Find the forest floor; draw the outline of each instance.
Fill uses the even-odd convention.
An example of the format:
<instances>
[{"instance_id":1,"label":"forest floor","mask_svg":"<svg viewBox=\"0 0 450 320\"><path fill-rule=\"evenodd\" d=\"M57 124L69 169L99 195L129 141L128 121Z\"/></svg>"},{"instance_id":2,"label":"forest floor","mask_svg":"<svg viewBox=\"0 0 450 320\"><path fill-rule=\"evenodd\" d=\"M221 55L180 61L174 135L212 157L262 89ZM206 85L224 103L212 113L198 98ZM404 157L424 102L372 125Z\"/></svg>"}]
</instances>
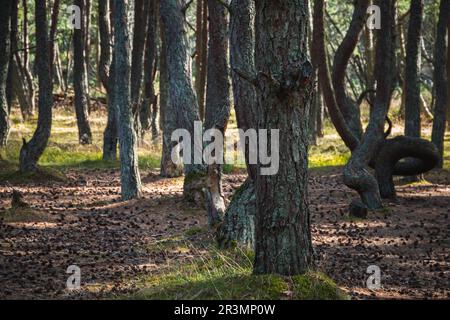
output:
<instances>
[{"instance_id":1,"label":"forest floor","mask_svg":"<svg viewBox=\"0 0 450 320\"><path fill-rule=\"evenodd\" d=\"M23 298L27 299L130 298L164 298L163 292L176 288L177 293L170 297L193 299L203 297L234 298L293 298L289 287L275 288L277 296L269 296L264 291L250 297L230 291L237 280L251 272L251 256L216 250L213 236L207 228L205 210L186 203L182 197L182 178L163 179L158 176L156 156L147 154L146 162L140 162L144 194L143 199L127 202L120 201L119 171L116 163L101 165L96 151L90 150L90 158L79 162L76 155L86 153L83 149L99 147L76 147L76 135L73 131L73 121L60 114L55 123L52 141L43 161L50 179L20 178L10 173L16 170L14 159L20 136L32 131L20 123L13 131L8 155L9 162L0 162L0 299ZM320 151L312 147L312 161L309 187L313 242L316 254L317 269L333 279L341 289L354 299L417 298L450 298L450 170L436 170L426 175L425 182L397 186L398 200L385 202L385 209L370 213L366 220L350 219L347 212L348 204L356 195L343 186L340 166L346 157L342 148L329 134L321 144ZM228 199L245 178L242 169L234 168L224 176L224 190ZM72 291L66 290L67 269L71 264L81 268L81 290ZM381 271L381 288L377 290L366 289L367 267L377 265ZM22 192L30 208L15 210L11 209L11 186ZM97 140L102 138L100 128L104 119L100 119L97 126L93 125ZM63 175L55 175L48 167L57 168ZM74 157L66 159L64 152ZM269 279L270 286L276 279Z\"/></svg>"}]
</instances>

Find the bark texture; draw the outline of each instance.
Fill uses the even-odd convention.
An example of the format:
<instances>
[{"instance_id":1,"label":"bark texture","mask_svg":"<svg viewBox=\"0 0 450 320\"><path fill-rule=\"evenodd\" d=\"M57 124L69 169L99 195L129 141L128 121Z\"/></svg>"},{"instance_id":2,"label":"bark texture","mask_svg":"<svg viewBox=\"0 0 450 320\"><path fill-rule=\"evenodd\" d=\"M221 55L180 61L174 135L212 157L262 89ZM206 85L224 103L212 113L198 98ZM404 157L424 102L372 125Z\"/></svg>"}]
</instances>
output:
<instances>
[{"instance_id":1,"label":"bark texture","mask_svg":"<svg viewBox=\"0 0 450 320\"><path fill-rule=\"evenodd\" d=\"M256 223L256 236L254 274L273 273L287 275L303 274L313 265L313 254L310 230L310 222L307 193L307 180L308 118L312 87L313 70L311 64L306 60L308 18L306 2L298 0L277 1L269 0L256 1L256 67L258 71L257 82L258 88L257 93L259 102L257 115L258 119L258 128L271 129L279 129L280 140L279 147L279 169L276 175L257 175L255 187L257 208ZM268 144L277 143L269 138ZM258 174L262 168L258 164Z\"/></svg>"},{"instance_id":2,"label":"bark texture","mask_svg":"<svg viewBox=\"0 0 450 320\"><path fill-rule=\"evenodd\" d=\"M441 0L440 5L435 47L434 60L434 80L436 91L436 98L434 108L434 118L432 134L432 141L438 149L440 158L439 167L442 168L443 166L444 140L446 124L446 110L449 97L448 94L448 81L446 72L447 54L447 45L446 38L450 7L450 0Z\"/></svg>"},{"instance_id":3,"label":"bark texture","mask_svg":"<svg viewBox=\"0 0 450 320\"><path fill-rule=\"evenodd\" d=\"M141 184L138 166L137 143L137 137L133 125L133 113L131 107L131 45L129 21L130 1L125 0L114 0L114 30L115 42L114 46L115 52L115 84L114 88L115 92L114 97L117 115L120 150L121 172L121 188L122 198L125 200L141 197Z\"/></svg>"},{"instance_id":4,"label":"bark texture","mask_svg":"<svg viewBox=\"0 0 450 320\"><path fill-rule=\"evenodd\" d=\"M168 0L160 2L160 12L166 40L167 65L169 84L170 103L176 115L178 128L187 130L191 137L191 153L192 157L190 163L184 165L185 180L184 181L184 195L186 200L198 203L204 203L202 190L205 185L205 167L200 163L195 164L194 154L202 154L202 150L195 150L196 147L199 148L198 144L194 144L194 122L199 120L198 107L198 102L196 97L192 80L191 59L188 50L188 44L184 11L185 2L181 0Z\"/></svg>"},{"instance_id":5,"label":"bark texture","mask_svg":"<svg viewBox=\"0 0 450 320\"><path fill-rule=\"evenodd\" d=\"M208 61L208 79L206 95L205 122L204 126L205 130L212 129L218 129L224 138L226 128L230 114L230 85L228 41L229 24L227 9L220 3L216 0L208 0L209 19L209 38ZM222 165L218 164L222 159L218 159L219 154L216 154L216 163L207 166L207 187L205 191L206 206L208 211L209 224L216 227L222 220L225 209L225 204L222 192Z\"/></svg>"},{"instance_id":6,"label":"bark texture","mask_svg":"<svg viewBox=\"0 0 450 320\"><path fill-rule=\"evenodd\" d=\"M38 102L39 110L37 127L32 138L28 143L24 139L23 145L20 151L20 170L22 173L29 172L35 172L37 169L37 163L47 145L51 133L53 97L52 94L52 83L48 40L47 9L46 0L37 0L35 3L36 42L36 63L38 71L39 89L39 98Z\"/></svg>"},{"instance_id":7,"label":"bark texture","mask_svg":"<svg viewBox=\"0 0 450 320\"><path fill-rule=\"evenodd\" d=\"M248 141L245 141L247 151L245 155L247 171L249 175L248 179L235 193L230 203L225 212L223 222L218 228L217 239L219 246L224 248L236 245L247 247L254 249L255 240L254 227L254 222L256 211L256 196L254 188L254 180L256 176L257 169L255 165L249 165ZM255 46L255 32L254 28L255 14L255 6L253 0L233 0L230 4L231 11L230 22L230 60L232 69L237 69L249 74L255 73L255 58L254 54ZM238 128L245 130L257 128L256 109L256 93L254 85L245 80L236 72L231 72L232 79L234 106Z\"/></svg>"}]
</instances>

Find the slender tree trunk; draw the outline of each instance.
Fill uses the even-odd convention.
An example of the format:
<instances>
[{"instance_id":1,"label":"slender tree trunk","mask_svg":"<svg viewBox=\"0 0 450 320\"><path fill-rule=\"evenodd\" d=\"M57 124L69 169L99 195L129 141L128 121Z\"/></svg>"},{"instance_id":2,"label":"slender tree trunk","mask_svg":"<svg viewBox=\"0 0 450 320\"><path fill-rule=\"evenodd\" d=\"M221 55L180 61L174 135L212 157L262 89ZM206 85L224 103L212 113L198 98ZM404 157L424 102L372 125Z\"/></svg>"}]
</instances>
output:
<instances>
[{"instance_id":1,"label":"slender tree trunk","mask_svg":"<svg viewBox=\"0 0 450 320\"><path fill-rule=\"evenodd\" d=\"M144 59L144 53L146 33L142 31L147 29L147 17L149 2L146 0L144 6L144 0L135 0L134 17L134 24L133 41L132 56L131 79L131 100L134 117L134 121L136 132L138 135L141 131L140 112L139 108L140 106L140 96L142 85L142 75Z\"/></svg>"},{"instance_id":2,"label":"slender tree trunk","mask_svg":"<svg viewBox=\"0 0 450 320\"><path fill-rule=\"evenodd\" d=\"M115 56L113 53L110 69L109 68L108 89L107 124L104 132L103 147L103 160L108 161L117 160L118 129L117 126L117 114L115 98L115 91L114 87L116 82L115 61Z\"/></svg>"},{"instance_id":3,"label":"slender tree trunk","mask_svg":"<svg viewBox=\"0 0 450 320\"><path fill-rule=\"evenodd\" d=\"M35 172L37 169L37 163L47 145L51 133L52 117L52 107L53 103L51 70L50 63L50 56L48 43L47 6L45 0L36 0L35 5L36 41L36 52L38 53L36 57L36 64L38 69L39 87L39 98L38 102L39 110L37 127L32 138L28 143L24 140L23 146L20 151L20 171L24 173L27 172Z\"/></svg>"},{"instance_id":4,"label":"slender tree trunk","mask_svg":"<svg viewBox=\"0 0 450 320\"><path fill-rule=\"evenodd\" d=\"M444 157L444 140L446 124L446 111L449 98L448 93L448 81L446 72L447 54L447 46L446 39L447 27L449 16L448 12L450 11L450 0L441 0L440 5L435 46L434 61L434 82L436 90L436 99L434 109L434 118L432 134L432 141L438 149L440 158L439 167L443 168Z\"/></svg>"},{"instance_id":5,"label":"slender tree trunk","mask_svg":"<svg viewBox=\"0 0 450 320\"><path fill-rule=\"evenodd\" d=\"M85 32L84 27L85 29L84 16L85 18L84 10L86 10L85 4L85 0L76 0L76 5L80 7L82 13L81 16L81 29L75 29L73 35L74 65L74 74L73 81L75 96L75 109L77 121L79 141L80 144L92 144L92 135L88 118L88 102L87 89L85 85L85 64L86 60L84 55L85 51L84 48L85 42L83 36Z\"/></svg>"},{"instance_id":6,"label":"slender tree trunk","mask_svg":"<svg viewBox=\"0 0 450 320\"><path fill-rule=\"evenodd\" d=\"M363 132L360 117L360 112L359 107L354 102L350 100L346 93L345 84L345 76L349 61L358 42L362 31L367 19L367 9L369 4L369 0L356 0L354 6L355 8L350 26L343 40L336 51L334 58L332 78L336 100L337 103L346 121L349 128L357 138L361 137Z\"/></svg>"},{"instance_id":7,"label":"slender tree trunk","mask_svg":"<svg viewBox=\"0 0 450 320\"><path fill-rule=\"evenodd\" d=\"M410 15L408 31L406 52L405 85L405 136L420 137L421 133L420 108L420 83L419 79L420 69L420 44L422 24L423 6L423 0L411 0Z\"/></svg>"},{"instance_id":8,"label":"slender tree trunk","mask_svg":"<svg viewBox=\"0 0 450 320\"><path fill-rule=\"evenodd\" d=\"M156 97L153 83L156 75L157 49L156 42L157 36L158 6L156 0L151 0L149 4L148 20L147 25L147 37L145 46L144 69L144 97L141 104L140 111L140 118L142 130L141 135L142 137L144 133L150 129L152 130L152 140L155 141L158 135L158 128L156 123L157 113L157 97Z\"/></svg>"},{"instance_id":9,"label":"slender tree trunk","mask_svg":"<svg viewBox=\"0 0 450 320\"><path fill-rule=\"evenodd\" d=\"M8 107L8 113L10 113L12 108L13 102L15 97L14 84L14 54L17 50L18 32L18 0L13 0L12 5L10 21L11 26L10 27L10 47L8 68L6 88L6 92Z\"/></svg>"},{"instance_id":10,"label":"slender tree trunk","mask_svg":"<svg viewBox=\"0 0 450 320\"><path fill-rule=\"evenodd\" d=\"M219 226L217 234L217 241L221 247L229 247L236 243L242 246L254 249L255 241L256 196L254 186L254 180L256 177L257 168L255 164L250 165L249 160L249 138L244 141L246 153L245 154L246 165L249 177L245 183L238 189L236 190L230 203L225 212L222 224ZM255 47L255 33L254 29L255 13L255 6L253 0L233 0L230 5L231 9L230 28L230 60L232 69L241 70L246 73L255 73L255 59L254 55ZM257 129L256 108L256 96L255 87L250 83L238 75L238 72L232 72L232 78L234 105L238 128L245 132L249 129Z\"/></svg>"},{"instance_id":11,"label":"slender tree trunk","mask_svg":"<svg viewBox=\"0 0 450 320\"><path fill-rule=\"evenodd\" d=\"M6 85L10 52L10 42L11 20L11 13L13 1L11 0L7 0L0 3L0 149L6 146L10 128L9 117L9 113L6 94Z\"/></svg>"},{"instance_id":12,"label":"slender tree trunk","mask_svg":"<svg viewBox=\"0 0 450 320\"><path fill-rule=\"evenodd\" d=\"M377 91L374 105L370 117L370 121L362 140L361 144L353 151L352 156L344 170L344 182L348 187L357 191L360 195L365 205L370 209L377 209L382 207L381 198L377 181L368 170L368 164L374 156L377 149L384 139L384 125L390 103L394 78L392 74L386 74L383 70L394 70L394 48L395 40L394 36L395 16L395 0L380 0L376 3L381 7L381 18L383 22L380 30L377 31L376 66Z\"/></svg>"},{"instance_id":13,"label":"slender tree trunk","mask_svg":"<svg viewBox=\"0 0 450 320\"><path fill-rule=\"evenodd\" d=\"M20 108L23 120L26 121L28 117L29 113L30 107L28 103L27 93L24 81L24 78L20 72L20 68L16 59L14 59L12 68L13 78L13 90L14 94L17 98Z\"/></svg>"},{"instance_id":14,"label":"slender tree trunk","mask_svg":"<svg viewBox=\"0 0 450 320\"><path fill-rule=\"evenodd\" d=\"M88 108L89 113L91 108L90 101L90 97L89 99L90 93L89 79L90 63L90 55L91 37L90 30L91 22L90 24L91 18L91 9L92 7L91 0L85 0L85 9L83 13L84 17L84 30L83 34L84 40L84 57L85 61L84 66L84 78Z\"/></svg>"},{"instance_id":15,"label":"slender tree trunk","mask_svg":"<svg viewBox=\"0 0 450 320\"><path fill-rule=\"evenodd\" d=\"M130 0L114 0L114 31L115 73L114 98L117 115L120 150L121 172L121 191L123 200L128 200L140 197L142 193L140 176L138 167L137 138L133 124L133 114L131 106L131 41L130 37L131 32L129 24Z\"/></svg>"},{"instance_id":16,"label":"slender tree trunk","mask_svg":"<svg viewBox=\"0 0 450 320\"><path fill-rule=\"evenodd\" d=\"M306 59L306 50L308 17L306 2L298 0L289 0L282 3L271 0L256 1L256 67L259 72L257 93L259 102L257 115L259 129L279 129L279 169L276 175L257 175L256 180L256 201L257 205L256 228L256 241L254 273L259 274L275 273L286 275L303 274L312 267L313 259L307 191L307 162L307 152L308 146L307 127L310 102L313 84L312 66ZM267 142L271 144L277 143L272 138ZM258 167L258 173L261 173L261 163Z\"/></svg>"},{"instance_id":17,"label":"slender tree trunk","mask_svg":"<svg viewBox=\"0 0 450 320\"><path fill-rule=\"evenodd\" d=\"M176 112L170 102L169 83L168 74L166 37L165 39L164 28L160 28L160 37L161 41L160 50L160 80L159 84L160 98L160 112L162 127L162 153L160 170L160 175L163 177L180 177L183 173L183 167L173 162L171 154L173 149L176 147L177 143L171 141L171 135L177 128Z\"/></svg>"},{"instance_id":18,"label":"slender tree trunk","mask_svg":"<svg viewBox=\"0 0 450 320\"><path fill-rule=\"evenodd\" d=\"M226 128L230 114L230 83L228 42L229 22L227 9L220 3L216 0L208 0L208 8L210 17L209 22L209 31L210 33L208 57L208 79L206 95L205 120L205 129L218 129L224 138ZM218 159L219 155L216 151L215 158L215 163L208 165L207 170L207 188L205 192L206 204L210 226L217 226L222 220L225 209L225 204L222 189L222 165L220 164L223 159Z\"/></svg>"},{"instance_id":19,"label":"slender tree trunk","mask_svg":"<svg viewBox=\"0 0 450 320\"><path fill-rule=\"evenodd\" d=\"M26 77L27 86L28 90L28 96L29 104L31 109L30 111L30 115L33 115L35 110L35 86L33 81L33 77L30 70L29 59L29 48L28 25L28 7L27 0L23 0L23 48L24 46L23 55L23 65L24 73Z\"/></svg>"},{"instance_id":20,"label":"slender tree trunk","mask_svg":"<svg viewBox=\"0 0 450 320\"><path fill-rule=\"evenodd\" d=\"M111 39L111 33L109 13L109 0L99 0L98 5L98 24L100 39L100 55L98 67L98 71L100 80L103 86L109 94L109 90L108 82L111 60L111 49L110 45Z\"/></svg>"},{"instance_id":21,"label":"slender tree trunk","mask_svg":"<svg viewBox=\"0 0 450 320\"><path fill-rule=\"evenodd\" d=\"M190 164L185 163L184 168L185 175L184 186L184 195L186 200L198 203L204 203L202 190L205 184L204 178L205 174L205 169L200 159L196 159L195 154L201 155L203 150L197 150L200 148L199 143L194 143L195 138L194 129L194 122L199 120L198 107L198 102L195 93L192 81L191 60L188 50L188 44L184 13L184 8L185 2L181 0L168 0L160 2L160 10L166 41L167 64L168 70L169 85L170 103L176 113L178 128L186 130L190 134L191 140L191 157Z\"/></svg>"},{"instance_id":22,"label":"slender tree trunk","mask_svg":"<svg viewBox=\"0 0 450 320\"><path fill-rule=\"evenodd\" d=\"M448 91L447 110L447 131L450 131L450 40L448 40L447 47L447 74L448 88L447 93ZM449 15L447 23L447 36L450 37L450 12L449 10Z\"/></svg>"}]
</instances>

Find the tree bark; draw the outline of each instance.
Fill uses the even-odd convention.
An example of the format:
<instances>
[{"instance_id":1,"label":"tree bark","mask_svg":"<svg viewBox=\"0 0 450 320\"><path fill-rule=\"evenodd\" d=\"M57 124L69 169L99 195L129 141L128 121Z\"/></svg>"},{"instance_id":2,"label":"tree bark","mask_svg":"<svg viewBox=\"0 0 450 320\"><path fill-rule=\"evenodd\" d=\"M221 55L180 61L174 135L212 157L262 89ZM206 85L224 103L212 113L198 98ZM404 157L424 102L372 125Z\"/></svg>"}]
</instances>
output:
<instances>
[{"instance_id":1,"label":"tree bark","mask_svg":"<svg viewBox=\"0 0 450 320\"><path fill-rule=\"evenodd\" d=\"M149 6L147 29L147 34L145 50L144 67L145 72L144 77L144 98L141 104L140 111L140 118L142 130L141 136L143 136L144 132L151 129L152 133L152 140L155 141L158 135L158 129L156 121L157 117L157 99L154 88L154 81L156 73L157 57L157 48L156 44L157 34L158 8L157 2L155 0L151 0Z\"/></svg>"},{"instance_id":2,"label":"tree bark","mask_svg":"<svg viewBox=\"0 0 450 320\"><path fill-rule=\"evenodd\" d=\"M167 51L166 40L163 27L160 31L161 46L160 47L160 81L159 85L160 97L160 108L162 127L162 139L163 141L160 174L163 177L180 177L183 173L183 167L173 162L172 159L171 154L177 143L171 141L172 132L177 129L177 123L176 114L170 102L169 83L167 65Z\"/></svg>"},{"instance_id":3,"label":"tree bark","mask_svg":"<svg viewBox=\"0 0 450 320\"><path fill-rule=\"evenodd\" d=\"M131 77L131 103L134 116L134 120L135 130L138 135L141 131L140 112L139 108L140 106L140 96L142 85L142 77L144 58L145 39L146 33L142 31L147 29L147 25L148 1L140 0L136 0L134 10L134 24L133 41L132 54Z\"/></svg>"},{"instance_id":4,"label":"tree bark","mask_svg":"<svg viewBox=\"0 0 450 320\"><path fill-rule=\"evenodd\" d=\"M52 117L52 107L53 103L51 70L50 63L50 56L48 43L47 6L45 0L36 0L35 5L36 41L36 64L38 69L39 91L39 98L38 102L39 110L37 127L32 138L28 143L24 140L23 146L20 151L20 170L22 173L29 172L35 172L37 169L37 163L47 145L51 133Z\"/></svg>"},{"instance_id":5,"label":"tree bark","mask_svg":"<svg viewBox=\"0 0 450 320\"><path fill-rule=\"evenodd\" d=\"M129 14L131 5L129 0L114 0L114 33L115 71L114 99L117 116L119 138L120 150L121 172L121 192L123 200L128 200L140 197L142 193L140 176L138 167L137 138L133 123L133 114L131 106L131 45L129 21Z\"/></svg>"},{"instance_id":6,"label":"tree bark","mask_svg":"<svg viewBox=\"0 0 450 320\"><path fill-rule=\"evenodd\" d=\"M434 109L434 118L432 134L432 141L438 149L440 158L438 167L442 168L444 163L444 140L446 125L446 109L449 98L448 93L448 81L446 72L447 48L446 38L450 7L450 0L441 0L440 5L436 37L434 59L434 82L436 90L436 97Z\"/></svg>"},{"instance_id":7,"label":"tree bark","mask_svg":"<svg viewBox=\"0 0 450 320\"><path fill-rule=\"evenodd\" d=\"M407 39L406 56L405 81L405 136L420 137L421 133L420 108L420 83L419 79L420 69L420 45L422 25L423 5L423 0L411 0L410 15Z\"/></svg>"},{"instance_id":8,"label":"tree bark","mask_svg":"<svg viewBox=\"0 0 450 320\"><path fill-rule=\"evenodd\" d=\"M74 64L74 70L73 81L75 97L75 111L77 120L79 143L84 145L85 144L92 144L92 134L88 118L88 100L85 75L86 64L85 66L86 59L84 55L85 53L85 47L84 49L85 41L84 37L85 31L84 10L86 10L85 4L85 0L75 0L76 5L80 7L81 11L81 29L74 29L73 36Z\"/></svg>"},{"instance_id":9,"label":"tree bark","mask_svg":"<svg viewBox=\"0 0 450 320\"><path fill-rule=\"evenodd\" d=\"M98 68L99 77L104 88L109 92L108 80L109 76L111 59L111 49L110 45L111 39L111 29L110 27L111 23L109 17L109 0L99 0L98 5L98 24L100 39L100 57L99 61Z\"/></svg>"},{"instance_id":10,"label":"tree bark","mask_svg":"<svg viewBox=\"0 0 450 320\"><path fill-rule=\"evenodd\" d=\"M208 80L206 92L205 123L205 130L212 129L218 129L224 138L226 128L230 114L231 103L230 102L230 83L228 42L229 22L227 8L216 0L208 0L209 22L209 30L208 69ZM209 222L211 226L217 226L222 220L225 209L225 204L222 191L222 165L217 163L224 159L217 159L218 155L216 154L216 163L207 166L207 181L206 196Z\"/></svg>"},{"instance_id":11,"label":"tree bark","mask_svg":"<svg viewBox=\"0 0 450 320\"><path fill-rule=\"evenodd\" d=\"M307 126L312 86L312 67L306 58L307 27L308 23L307 6L306 2L298 0L279 1L263 0L256 2L256 66L259 73L258 80L258 129L279 129L279 169L276 175L257 175L255 188L257 208L256 223L256 237L254 274L264 274L273 273L285 275L303 274L312 267L313 259L307 191L307 159L308 139ZM259 163L258 174L263 167ZM270 144L277 143L270 138Z\"/></svg>"},{"instance_id":12,"label":"tree bark","mask_svg":"<svg viewBox=\"0 0 450 320\"><path fill-rule=\"evenodd\" d=\"M381 18L383 22L380 30L377 30L376 62L375 66L377 83L377 91L368 126L360 144L353 152L351 157L344 169L344 183L350 188L354 189L359 193L364 204L370 209L377 209L382 207L381 199L377 181L368 170L368 164L374 156L378 146L384 139L384 125L391 99L393 78L392 74L386 74L383 70L394 70L394 48L395 40L394 36L395 16L395 0L379 0L377 4L381 9Z\"/></svg>"},{"instance_id":13,"label":"tree bark","mask_svg":"<svg viewBox=\"0 0 450 320\"><path fill-rule=\"evenodd\" d=\"M166 41L167 64L169 84L170 103L176 114L178 128L187 130L191 138L191 160L189 165L185 163L184 168L185 175L184 186L184 197L189 201L193 201L197 203L204 203L202 190L205 184L205 169L202 163L195 163L194 154L202 154L202 150L194 150L199 145L194 143L195 138L194 129L194 122L199 120L198 107L198 102L195 93L192 81L191 60L188 50L188 44L184 13L184 8L185 2L181 0L168 0L160 2L160 10Z\"/></svg>"},{"instance_id":14,"label":"tree bark","mask_svg":"<svg viewBox=\"0 0 450 320\"><path fill-rule=\"evenodd\" d=\"M237 245L254 249L255 240L254 221L256 213L256 196L254 186L257 169L255 164L249 165L249 141L245 140L245 154L246 166L249 177L245 183L234 193L230 204L226 209L223 221L217 231L217 240L220 247L224 248ZM230 62L232 69L241 70L245 73L255 73L255 32L254 28L255 16L255 6L253 0L233 0L230 4L231 11L230 22ZM240 76L236 71L231 73L232 79L234 106L238 128L244 131L257 128L256 109L256 94L255 87Z\"/></svg>"},{"instance_id":15,"label":"tree bark","mask_svg":"<svg viewBox=\"0 0 450 320\"><path fill-rule=\"evenodd\" d=\"M2 1L0 5L0 149L6 146L10 128L9 117L9 112L6 94L6 85L10 53L10 42L11 20L12 0L5 1Z\"/></svg>"},{"instance_id":16,"label":"tree bark","mask_svg":"<svg viewBox=\"0 0 450 320\"><path fill-rule=\"evenodd\" d=\"M353 101L352 102L346 93L345 80L346 71L351 57L355 49L366 21L367 15L367 10L370 0L356 0L354 3L354 11L350 26L343 40L337 49L334 58L332 80L337 104L350 130L352 131L353 135L360 139L363 131L360 116L359 106Z\"/></svg>"}]
</instances>

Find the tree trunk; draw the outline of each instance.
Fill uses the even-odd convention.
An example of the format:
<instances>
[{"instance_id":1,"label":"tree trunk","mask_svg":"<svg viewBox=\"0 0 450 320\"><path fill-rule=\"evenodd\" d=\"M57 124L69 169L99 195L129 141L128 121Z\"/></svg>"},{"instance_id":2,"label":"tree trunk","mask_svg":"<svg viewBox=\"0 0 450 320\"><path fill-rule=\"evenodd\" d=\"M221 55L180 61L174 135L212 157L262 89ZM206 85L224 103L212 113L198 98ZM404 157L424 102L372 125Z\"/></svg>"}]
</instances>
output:
<instances>
[{"instance_id":1,"label":"tree trunk","mask_svg":"<svg viewBox=\"0 0 450 320\"><path fill-rule=\"evenodd\" d=\"M144 97L140 108L141 136L150 129L152 130L152 140L155 141L158 135L158 130L156 122L157 110L157 97L156 97L153 83L156 75L156 66L157 48L156 44L157 34L158 8L157 2L155 0L151 0L149 6L147 29L147 36L145 48L144 71L145 69L144 78Z\"/></svg>"},{"instance_id":2,"label":"tree trunk","mask_svg":"<svg viewBox=\"0 0 450 320\"><path fill-rule=\"evenodd\" d=\"M176 147L177 143L171 141L172 132L177 129L176 113L170 102L169 83L167 65L167 51L166 41L163 28L160 28L160 37L161 41L160 52L160 81L159 85L160 97L160 112L162 127L162 141L163 139L160 175L163 177L180 177L183 173L183 167L173 162L171 156L172 150Z\"/></svg>"},{"instance_id":3,"label":"tree trunk","mask_svg":"<svg viewBox=\"0 0 450 320\"><path fill-rule=\"evenodd\" d=\"M38 102L39 110L37 127L32 138L28 143L24 140L23 146L20 151L20 170L22 173L29 172L35 172L37 169L37 163L47 145L51 133L53 100L52 91L52 83L48 41L47 8L45 0L36 0L35 5L36 41L36 64L38 69L39 91L39 98Z\"/></svg>"},{"instance_id":4,"label":"tree trunk","mask_svg":"<svg viewBox=\"0 0 450 320\"><path fill-rule=\"evenodd\" d=\"M195 93L192 81L191 60L188 50L188 44L184 13L184 8L185 2L181 0L169 0L160 2L160 10L166 41L167 64L169 84L170 103L176 113L178 128L186 130L190 134L191 140L191 157L190 164L185 163L184 168L185 175L184 186L184 195L186 200L198 203L204 203L203 198L203 192L205 171L202 163L196 163L195 154L202 154L202 150L194 150L200 147L198 143L194 143L195 138L194 129L194 122L199 120L198 109L198 102Z\"/></svg>"},{"instance_id":5,"label":"tree trunk","mask_svg":"<svg viewBox=\"0 0 450 320\"><path fill-rule=\"evenodd\" d=\"M384 125L391 99L393 78L393 74L386 74L385 70L394 70L394 48L395 40L394 36L395 16L395 0L379 0L377 4L381 9L381 18L383 22L380 30L377 31L376 62L375 66L377 83L377 91L375 100L370 117L370 121L362 140L361 144L354 150L350 159L344 170L344 182L348 187L357 191L360 195L365 205L370 209L377 209L382 207L381 199L377 181L368 170L368 164L375 154L378 147L384 140Z\"/></svg>"},{"instance_id":6,"label":"tree trunk","mask_svg":"<svg viewBox=\"0 0 450 320\"><path fill-rule=\"evenodd\" d=\"M111 49L110 45L111 39L111 32L109 14L109 0L99 0L98 5L98 24L100 39L100 57L99 61L98 68L99 77L103 86L106 90L108 94L109 92L108 80L110 71L109 69L111 62Z\"/></svg>"},{"instance_id":7,"label":"tree trunk","mask_svg":"<svg viewBox=\"0 0 450 320\"><path fill-rule=\"evenodd\" d=\"M9 113L6 94L6 85L9 61L10 53L10 40L11 20L12 0L1 1L0 8L0 149L6 146L10 128L9 117Z\"/></svg>"},{"instance_id":8,"label":"tree trunk","mask_svg":"<svg viewBox=\"0 0 450 320\"><path fill-rule=\"evenodd\" d=\"M116 82L115 61L115 55L113 54L109 72L108 85L107 83L108 89L107 124L104 132L103 147L103 160L108 161L117 160L118 129L117 126L117 112L115 98L115 89L114 87Z\"/></svg>"},{"instance_id":9,"label":"tree trunk","mask_svg":"<svg viewBox=\"0 0 450 320\"><path fill-rule=\"evenodd\" d=\"M140 112L139 108L140 106L140 96L142 85L142 75L144 58L145 38L146 33L142 31L147 29L147 17L149 2L146 0L144 6L144 0L136 0L134 10L134 25L133 40L132 55L131 78L131 103L134 116L134 120L135 130L138 135L141 131Z\"/></svg>"},{"instance_id":10,"label":"tree trunk","mask_svg":"<svg viewBox=\"0 0 450 320\"><path fill-rule=\"evenodd\" d=\"M446 109L449 98L448 93L448 81L446 72L447 48L446 39L447 27L449 16L448 12L450 11L450 0L441 0L440 5L435 46L434 61L434 82L436 90L436 99L434 109L434 118L432 134L432 141L438 149L440 158L439 167L442 168L444 163L444 140L446 125Z\"/></svg>"},{"instance_id":11,"label":"tree trunk","mask_svg":"<svg viewBox=\"0 0 450 320\"><path fill-rule=\"evenodd\" d=\"M420 137L421 133L420 108L420 83L419 79L420 69L420 44L422 24L423 6L423 0L412 0L411 2L409 23L407 39L406 56L405 81L405 136Z\"/></svg>"},{"instance_id":12,"label":"tree trunk","mask_svg":"<svg viewBox=\"0 0 450 320\"><path fill-rule=\"evenodd\" d=\"M131 60L131 45L129 21L129 14L131 5L129 0L114 0L114 32L115 72L114 99L117 116L120 150L121 172L121 192L123 200L128 200L140 197L142 193L140 176L138 167L137 138L133 124L133 114L131 106Z\"/></svg>"},{"instance_id":13,"label":"tree trunk","mask_svg":"<svg viewBox=\"0 0 450 320\"><path fill-rule=\"evenodd\" d=\"M279 129L279 169L276 175L257 175L255 188L257 208L256 223L256 237L254 273L259 274L275 273L285 275L302 274L309 270L313 263L313 253L311 239L307 189L308 176L307 171L307 161L308 138L307 129L310 100L313 86L311 65L306 58L307 27L308 23L307 6L306 2L298 0L290 0L281 2L270 0L256 1L256 67L259 72L257 93L259 102L257 115L259 129ZM262 165L258 164L258 173L261 173ZM278 143L271 138L269 144Z\"/></svg>"},{"instance_id":14,"label":"tree trunk","mask_svg":"<svg viewBox=\"0 0 450 320\"><path fill-rule=\"evenodd\" d=\"M235 244L253 249L255 244L254 221L256 213L256 196L254 188L254 180L256 177L256 165L249 165L249 144L247 139L245 142L245 157L247 170L249 177L245 183L234 193L230 204L226 209L223 221L218 229L217 236L217 240L220 247L225 248L235 245ZM253 0L233 0L230 5L231 9L230 28L230 60L232 69L241 70L246 73L255 73L255 59L254 55L255 45L255 33L254 29L255 13L255 6ZM232 72L232 78L234 105L238 128L244 131L257 128L256 111L256 96L255 87L243 78L239 76L237 72Z\"/></svg>"},{"instance_id":15,"label":"tree trunk","mask_svg":"<svg viewBox=\"0 0 450 320\"><path fill-rule=\"evenodd\" d=\"M8 107L8 113L10 113L12 108L13 102L15 97L14 84L14 52L17 51L18 31L18 0L13 0L11 9L10 26L10 47L8 68L6 88L6 92Z\"/></svg>"},{"instance_id":16,"label":"tree trunk","mask_svg":"<svg viewBox=\"0 0 450 320\"><path fill-rule=\"evenodd\" d=\"M363 132L361 123L359 106L354 103L346 94L345 81L345 76L349 61L355 49L366 21L367 14L367 10L370 0L356 0L354 3L354 11L350 26L343 40L337 49L334 58L332 78L336 100L336 101L341 112L344 117L349 128L355 137L360 138Z\"/></svg>"},{"instance_id":17,"label":"tree trunk","mask_svg":"<svg viewBox=\"0 0 450 320\"><path fill-rule=\"evenodd\" d=\"M85 4L85 0L76 0L76 5L80 7L82 13L81 16L81 29L74 29L73 38L74 62L74 72L73 81L75 97L75 101L74 102L77 121L79 142L81 144L92 144L92 135L88 118L88 114L87 89L85 85L86 81L84 72L86 68L85 64L86 60L84 55L85 51L84 48L85 42L83 36L85 32L84 27L85 27L84 16L85 18L84 10L86 10Z\"/></svg>"},{"instance_id":18,"label":"tree trunk","mask_svg":"<svg viewBox=\"0 0 450 320\"><path fill-rule=\"evenodd\" d=\"M208 8L210 17L209 22L209 30L210 34L209 39L208 64L208 80L206 92L205 123L205 130L212 129L218 129L224 138L226 128L230 114L230 83L228 43L229 22L227 9L220 3L216 0L208 0ZM206 196L209 222L211 226L218 225L222 220L225 209L225 204L222 191L222 165L220 164L223 159L218 159L219 155L215 153L215 163L208 165L207 172L207 183Z\"/></svg>"}]
</instances>

